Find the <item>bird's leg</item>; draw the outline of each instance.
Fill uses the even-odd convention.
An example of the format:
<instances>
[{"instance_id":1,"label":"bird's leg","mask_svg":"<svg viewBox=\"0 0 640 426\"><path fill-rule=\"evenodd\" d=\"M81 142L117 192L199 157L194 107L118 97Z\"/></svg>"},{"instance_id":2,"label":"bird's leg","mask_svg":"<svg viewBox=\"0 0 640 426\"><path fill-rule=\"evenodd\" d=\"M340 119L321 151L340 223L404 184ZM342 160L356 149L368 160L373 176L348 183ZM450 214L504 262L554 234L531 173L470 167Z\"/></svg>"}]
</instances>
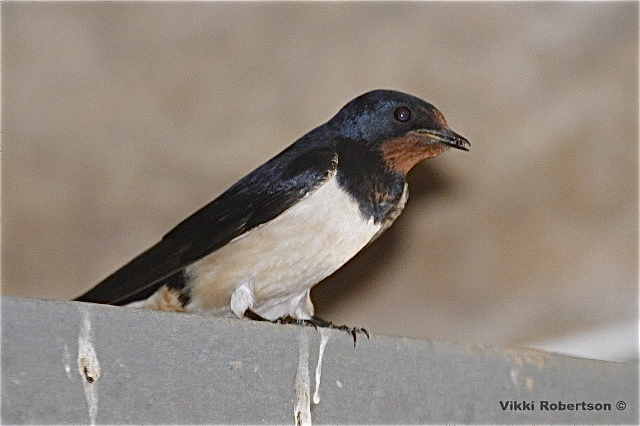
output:
<instances>
[{"instance_id":1,"label":"bird's leg","mask_svg":"<svg viewBox=\"0 0 640 426\"><path fill-rule=\"evenodd\" d=\"M286 324L309 325L313 326L316 328L315 324L308 323L307 320L301 320L295 319L289 316L280 317L274 320L271 320L261 316L250 309L246 309L244 313L244 317L252 320L259 321L268 322L276 324Z\"/></svg>"},{"instance_id":2,"label":"bird's leg","mask_svg":"<svg viewBox=\"0 0 640 426\"><path fill-rule=\"evenodd\" d=\"M246 318L257 321L261 321L275 323L275 321L265 318L251 310L251 309L247 308L243 314Z\"/></svg>"},{"instance_id":3,"label":"bird's leg","mask_svg":"<svg viewBox=\"0 0 640 426\"><path fill-rule=\"evenodd\" d=\"M345 331L351 335L353 339L355 348L358 333L363 333L369 340L370 336L366 329L359 327L351 327L344 325L338 326L329 321L314 316L309 319L295 319L288 315L274 320L270 320L261 316L250 309L246 309L244 316L252 320L268 322L276 324L291 324L311 326L317 329L318 327L336 329Z\"/></svg>"},{"instance_id":4,"label":"bird's leg","mask_svg":"<svg viewBox=\"0 0 640 426\"><path fill-rule=\"evenodd\" d=\"M345 331L351 335L353 339L355 347L358 333L363 333L368 339L370 338L369 334L366 329L359 327L351 327L344 325L338 326L329 321L313 316L309 319L297 320L289 316L276 320L282 323L295 323L295 324L312 326L317 329L318 327L336 329Z\"/></svg>"}]
</instances>

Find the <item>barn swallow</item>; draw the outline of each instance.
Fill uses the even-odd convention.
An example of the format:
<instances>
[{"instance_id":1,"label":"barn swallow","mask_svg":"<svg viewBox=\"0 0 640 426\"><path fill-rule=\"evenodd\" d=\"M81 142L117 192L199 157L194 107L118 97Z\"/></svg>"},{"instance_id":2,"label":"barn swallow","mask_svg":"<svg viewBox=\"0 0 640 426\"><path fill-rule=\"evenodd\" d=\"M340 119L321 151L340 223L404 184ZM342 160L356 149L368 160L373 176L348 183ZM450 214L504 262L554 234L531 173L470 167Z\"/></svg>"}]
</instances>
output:
<instances>
[{"instance_id":1,"label":"barn swallow","mask_svg":"<svg viewBox=\"0 0 640 426\"><path fill-rule=\"evenodd\" d=\"M200 312L281 322L285 318L313 325L347 329L354 337L359 328L339 327L316 317L310 295L311 288L334 272L387 229L403 210L408 197L407 173L420 161L440 155L451 147L467 151L470 142L449 128L442 113L432 105L412 95L390 90L374 90L351 100L329 121L306 134L280 153L241 179L218 197L173 228L160 241L119 269L76 300L88 302L187 312Z\"/></svg>"}]
</instances>

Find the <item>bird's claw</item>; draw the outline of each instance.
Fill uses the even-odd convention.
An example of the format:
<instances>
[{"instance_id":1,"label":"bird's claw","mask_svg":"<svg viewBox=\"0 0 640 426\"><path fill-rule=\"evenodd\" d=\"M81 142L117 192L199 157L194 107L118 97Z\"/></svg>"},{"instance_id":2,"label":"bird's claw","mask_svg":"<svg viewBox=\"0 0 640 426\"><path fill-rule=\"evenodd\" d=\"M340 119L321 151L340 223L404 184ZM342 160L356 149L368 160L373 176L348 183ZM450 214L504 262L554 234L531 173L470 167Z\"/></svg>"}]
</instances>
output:
<instances>
[{"instance_id":1,"label":"bird's claw","mask_svg":"<svg viewBox=\"0 0 640 426\"><path fill-rule=\"evenodd\" d=\"M358 333L363 333L369 340L370 336L366 329L359 327L351 327L344 325L337 326L330 322L317 317L313 317L307 320L301 320L307 325L311 325L315 328L319 327L335 329L345 331L352 336L354 343L354 347L356 346L357 336Z\"/></svg>"},{"instance_id":2,"label":"bird's claw","mask_svg":"<svg viewBox=\"0 0 640 426\"><path fill-rule=\"evenodd\" d=\"M340 326L336 326L332 325L332 329L333 328L346 331L348 333L352 336L354 343L354 348L356 345L356 337L359 332L363 334L368 338L366 339L370 339L370 336L367 330L363 328L359 327L351 327L344 325Z\"/></svg>"}]
</instances>

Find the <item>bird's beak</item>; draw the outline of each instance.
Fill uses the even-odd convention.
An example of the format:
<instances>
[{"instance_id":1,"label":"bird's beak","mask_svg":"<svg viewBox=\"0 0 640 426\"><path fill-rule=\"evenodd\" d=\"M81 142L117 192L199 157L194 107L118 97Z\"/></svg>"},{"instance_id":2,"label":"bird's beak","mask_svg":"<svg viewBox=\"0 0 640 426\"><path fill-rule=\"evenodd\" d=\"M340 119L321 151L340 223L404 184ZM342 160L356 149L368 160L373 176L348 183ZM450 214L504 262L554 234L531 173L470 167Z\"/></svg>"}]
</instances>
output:
<instances>
[{"instance_id":1,"label":"bird's beak","mask_svg":"<svg viewBox=\"0 0 640 426\"><path fill-rule=\"evenodd\" d=\"M420 129L413 132L418 135L428 137L432 141L436 141L445 145L462 150L469 151L470 142L465 138L446 127L437 130L425 129Z\"/></svg>"}]
</instances>

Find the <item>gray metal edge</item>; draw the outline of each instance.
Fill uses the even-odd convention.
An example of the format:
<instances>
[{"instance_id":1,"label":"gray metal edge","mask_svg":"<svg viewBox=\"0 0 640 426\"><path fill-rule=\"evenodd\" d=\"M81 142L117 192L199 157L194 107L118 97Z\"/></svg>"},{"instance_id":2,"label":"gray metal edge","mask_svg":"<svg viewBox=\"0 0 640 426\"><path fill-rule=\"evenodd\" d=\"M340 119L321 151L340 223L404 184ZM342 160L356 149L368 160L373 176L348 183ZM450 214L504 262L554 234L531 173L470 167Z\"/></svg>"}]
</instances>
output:
<instances>
[{"instance_id":1,"label":"gray metal edge","mask_svg":"<svg viewBox=\"0 0 640 426\"><path fill-rule=\"evenodd\" d=\"M294 424L297 418L319 424L409 424L450 423L638 424L638 364L590 360L525 349L488 347L475 344L456 344L374 335L368 340L361 335L355 348L346 332L213 317L196 314L169 313L73 302L19 298L3 296L1 304L2 330L2 394L1 419L3 424L194 424ZM327 339L320 369L317 362L323 335ZM313 403L317 372L319 403Z\"/></svg>"}]
</instances>

